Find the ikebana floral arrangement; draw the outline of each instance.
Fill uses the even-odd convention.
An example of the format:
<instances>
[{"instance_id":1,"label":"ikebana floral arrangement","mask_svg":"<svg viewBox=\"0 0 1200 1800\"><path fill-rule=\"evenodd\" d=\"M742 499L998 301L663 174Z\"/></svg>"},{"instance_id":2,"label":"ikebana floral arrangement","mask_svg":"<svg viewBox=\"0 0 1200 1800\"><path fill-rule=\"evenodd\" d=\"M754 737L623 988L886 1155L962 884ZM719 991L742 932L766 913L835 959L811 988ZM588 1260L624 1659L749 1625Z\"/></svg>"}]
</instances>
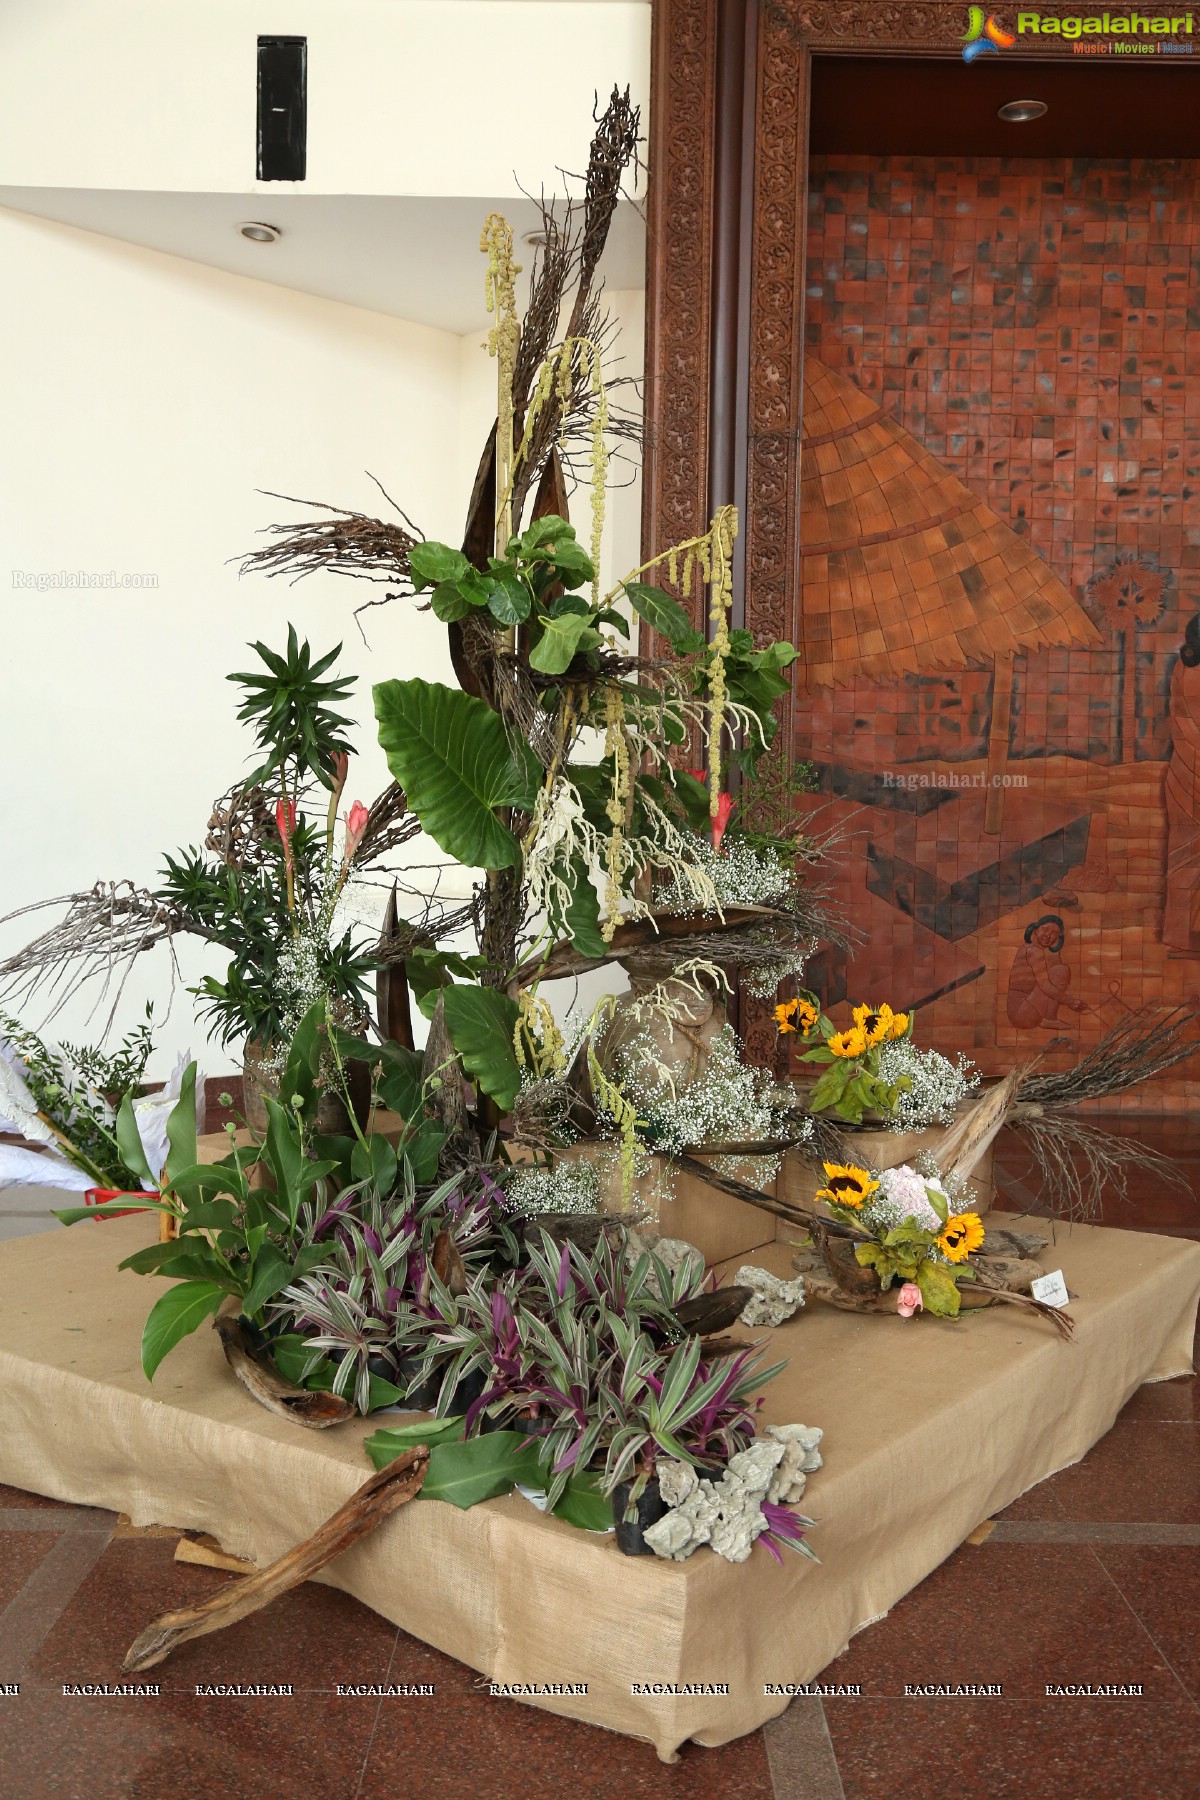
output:
<instances>
[{"instance_id":1,"label":"ikebana floral arrangement","mask_svg":"<svg viewBox=\"0 0 1200 1800\"><path fill-rule=\"evenodd\" d=\"M854 1005L850 1024L840 1029L826 1016L816 995L805 989L774 1007L779 1036L796 1035L801 1063L821 1065L823 1071L805 1098L808 1111L859 1124L868 1114L901 1131L952 1122L960 1106L979 1086L980 1074L961 1054L954 1065L934 1049L919 1049L913 1042L913 1014L894 1010L889 1003Z\"/></svg>"},{"instance_id":2,"label":"ikebana floral arrangement","mask_svg":"<svg viewBox=\"0 0 1200 1800\"><path fill-rule=\"evenodd\" d=\"M976 1276L969 1258L983 1246L986 1231L975 1211L956 1211L936 1169L923 1172L907 1164L884 1169L876 1176L861 1167L824 1163L826 1185L818 1193L832 1217L863 1231L867 1238L854 1244L854 1258L861 1269L873 1271L882 1291L898 1283L897 1310L904 1318L924 1309L940 1316L957 1316L960 1303L958 1283Z\"/></svg>"}]
</instances>

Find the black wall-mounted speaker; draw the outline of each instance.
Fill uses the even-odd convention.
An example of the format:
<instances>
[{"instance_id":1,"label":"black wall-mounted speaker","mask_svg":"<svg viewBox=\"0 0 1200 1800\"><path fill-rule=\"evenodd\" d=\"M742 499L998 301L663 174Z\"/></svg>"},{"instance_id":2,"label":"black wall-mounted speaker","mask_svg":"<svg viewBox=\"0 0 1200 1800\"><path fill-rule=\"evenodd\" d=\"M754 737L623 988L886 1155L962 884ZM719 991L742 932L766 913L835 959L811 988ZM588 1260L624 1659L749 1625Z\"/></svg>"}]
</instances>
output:
<instances>
[{"instance_id":1,"label":"black wall-mounted speaker","mask_svg":"<svg viewBox=\"0 0 1200 1800\"><path fill-rule=\"evenodd\" d=\"M261 181L303 181L306 176L307 103L306 75L307 41L304 37L259 37L257 41L257 179Z\"/></svg>"}]
</instances>

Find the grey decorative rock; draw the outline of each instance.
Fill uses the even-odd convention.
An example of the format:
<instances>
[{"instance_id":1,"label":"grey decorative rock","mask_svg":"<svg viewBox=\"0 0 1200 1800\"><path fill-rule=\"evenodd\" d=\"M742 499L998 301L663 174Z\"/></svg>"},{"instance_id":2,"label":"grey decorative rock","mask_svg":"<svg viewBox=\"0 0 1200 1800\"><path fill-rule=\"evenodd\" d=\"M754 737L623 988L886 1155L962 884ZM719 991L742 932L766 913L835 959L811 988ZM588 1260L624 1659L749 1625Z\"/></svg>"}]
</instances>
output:
<instances>
[{"instance_id":1,"label":"grey decorative rock","mask_svg":"<svg viewBox=\"0 0 1200 1800\"><path fill-rule=\"evenodd\" d=\"M740 1315L740 1322L748 1327L779 1325L793 1316L804 1304L804 1283L802 1278L786 1280L754 1265L742 1265L735 1277L735 1284L750 1287L755 1291Z\"/></svg>"}]
</instances>

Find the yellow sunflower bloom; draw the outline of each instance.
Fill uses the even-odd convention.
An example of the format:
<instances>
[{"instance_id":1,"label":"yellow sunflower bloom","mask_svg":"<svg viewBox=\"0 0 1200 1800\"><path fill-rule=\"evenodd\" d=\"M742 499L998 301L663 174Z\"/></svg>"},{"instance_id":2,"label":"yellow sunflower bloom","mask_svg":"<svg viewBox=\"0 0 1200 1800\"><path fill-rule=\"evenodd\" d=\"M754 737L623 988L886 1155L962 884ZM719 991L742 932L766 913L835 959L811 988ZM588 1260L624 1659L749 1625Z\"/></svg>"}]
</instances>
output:
<instances>
[{"instance_id":1,"label":"yellow sunflower bloom","mask_svg":"<svg viewBox=\"0 0 1200 1800\"><path fill-rule=\"evenodd\" d=\"M824 1167L827 1185L816 1194L815 1199L858 1210L879 1187L879 1181L871 1176L868 1170L852 1165L841 1165L825 1162Z\"/></svg>"},{"instance_id":2,"label":"yellow sunflower bloom","mask_svg":"<svg viewBox=\"0 0 1200 1800\"><path fill-rule=\"evenodd\" d=\"M807 1036L815 1029L819 1019L819 1013L816 1007L807 1001L799 1000L796 1003L796 1028L802 1035Z\"/></svg>"},{"instance_id":3,"label":"yellow sunflower bloom","mask_svg":"<svg viewBox=\"0 0 1200 1800\"><path fill-rule=\"evenodd\" d=\"M828 1040L828 1048L835 1057L850 1059L857 1059L865 1054L867 1047L866 1033L857 1025L831 1036Z\"/></svg>"},{"instance_id":4,"label":"yellow sunflower bloom","mask_svg":"<svg viewBox=\"0 0 1200 1800\"><path fill-rule=\"evenodd\" d=\"M866 1004L856 1007L853 1012L854 1025L863 1032L868 1047L872 1048L889 1039L903 1036L908 1026L908 1014L895 1014L887 1002L876 1007Z\"/></svg>"},{"instance_id":5,"label":"yellow sunflower bloom","mask_svg":"<svg viewBox=\"0 0 1200 1800\"><path fill-rule=\"evenodd\" d=\"M797 1026L794 1021L801 1004L797 998L774 1006L774 1014L777 1024L777 1031L781 1034L797 1031Z\"/></svg>"},{"instance_id":6,"label":"yellow sunflower bloom","mask_svg":"<svg viewBox=\"0 0 1200 1800\"><path fill-rule=\"evenodd\" d=\"M976 1213L966 1213L959 1215L953 1215L948 1218L937 1240L938 1246L944 1256L952 1263L963 1263L970 1254L979 1249L984 1240L985 1232L979 1217Z\"/></svg>"}]
</instances>

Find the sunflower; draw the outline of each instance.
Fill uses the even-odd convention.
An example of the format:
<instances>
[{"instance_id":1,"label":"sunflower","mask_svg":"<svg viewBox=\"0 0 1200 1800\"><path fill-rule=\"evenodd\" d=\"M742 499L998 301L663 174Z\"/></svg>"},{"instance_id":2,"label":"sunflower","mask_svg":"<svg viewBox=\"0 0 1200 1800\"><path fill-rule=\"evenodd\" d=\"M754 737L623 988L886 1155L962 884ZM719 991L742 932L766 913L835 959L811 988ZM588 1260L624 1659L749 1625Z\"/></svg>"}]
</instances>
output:
<instances>
[{"instance_id":1,"label":"sunflower","mask_svg":"<svg viewBox=\"0 0 1200 1800\"><path fill-rule=\"evenodd\" d=\"M985 1233L979 1216L973 1212L949 1216L937 1240L938 1247L947 1260L953 1263L963 1263L970 1254L979 1249L984 1240Z\"/></svg>"},{"instance_id":2,"label":"sunflower","mask_svg":"<svg viewBox=\"0 0 1200 1800\"><path fill-rule=\"evenodd\" d=\"M908 1015L904 1013L896 1014L886 1001L877 1008L864 1004L853 1009L854 1026L863 1032L867 1047L872 1048L887 1040L902 1037L908 1029Z\"/></svg>"},{"instance_id":3,"label":"sunflower","mask_svg":"<svg viewBox=\"0 0 1200 1800\"><path fill-rule=\"evenodd\" d=\"M817 1009L811 1002L797 997L776 1006L773 1011L777 1022L777 1029L781 1035L790 1032L795 1032L807 1037L813 1030L818 1022L819 1014Z\"/></svg>"},{"instance_id":4,"label":"sunflower","mask_svg":"<svg viewBox=\"0 0 1200 1800\"><path fill-rule=\"evenodd\" d=\"M879 1181L871 1176L868 1170L852 1165L840 1165L825 1161L824 1166L827 1185L816 1194L815 1199L858 1210L879 1187Z\"/></svg>"},{"instance_id":5,"label":"sunflower","mask_svg":"<svg viewBox=\"0 0 1200 1800\"><path fill-rule=\"evenodd\" d=\"M865 1054L867 1047L867 1038L863 1029L856 1025L830 1037L827 1041L827 1047L835 1057L847 1059L858 1059Z\"/></svg>"}]
</instances>

